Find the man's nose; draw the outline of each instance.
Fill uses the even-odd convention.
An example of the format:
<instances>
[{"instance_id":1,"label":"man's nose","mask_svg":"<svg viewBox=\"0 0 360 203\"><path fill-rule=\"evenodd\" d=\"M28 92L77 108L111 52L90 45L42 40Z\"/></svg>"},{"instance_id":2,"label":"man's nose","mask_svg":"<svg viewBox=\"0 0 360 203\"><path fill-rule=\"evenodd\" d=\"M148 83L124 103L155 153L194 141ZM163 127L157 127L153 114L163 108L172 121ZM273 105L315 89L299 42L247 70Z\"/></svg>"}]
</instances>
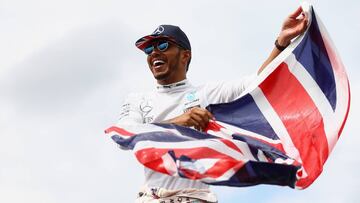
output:
<instances>
[{"instance_id":1,"label":"man's nose","mask_svg":"<svg viewBox=\"0 0 360 203\"><path fill-rule=\"evenodd\" d=\"M161 51L157 49L159 48L155 47L154 48L150 55L153 56L154 55L155 56L159 55Z\"/></svg>"}]
</instances>

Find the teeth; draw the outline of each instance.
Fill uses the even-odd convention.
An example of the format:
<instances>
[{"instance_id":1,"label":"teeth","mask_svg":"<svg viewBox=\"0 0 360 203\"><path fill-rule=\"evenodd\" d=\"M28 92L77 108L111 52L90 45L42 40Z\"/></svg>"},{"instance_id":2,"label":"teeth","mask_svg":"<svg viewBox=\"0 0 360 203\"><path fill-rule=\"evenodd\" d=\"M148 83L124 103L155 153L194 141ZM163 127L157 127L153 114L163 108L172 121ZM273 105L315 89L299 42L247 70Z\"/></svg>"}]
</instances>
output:
<instances>
[{"instance_id":1,"label":"teeth","mask_svg":"<svg viewBox=\"0 0 360 203\"><path fill-rule=\"evenodd\" d=\"M165 62L161 60L155 60L154 62L153 60L153 65L156 66L164 64Z\"/></svg>"}]
</instances>

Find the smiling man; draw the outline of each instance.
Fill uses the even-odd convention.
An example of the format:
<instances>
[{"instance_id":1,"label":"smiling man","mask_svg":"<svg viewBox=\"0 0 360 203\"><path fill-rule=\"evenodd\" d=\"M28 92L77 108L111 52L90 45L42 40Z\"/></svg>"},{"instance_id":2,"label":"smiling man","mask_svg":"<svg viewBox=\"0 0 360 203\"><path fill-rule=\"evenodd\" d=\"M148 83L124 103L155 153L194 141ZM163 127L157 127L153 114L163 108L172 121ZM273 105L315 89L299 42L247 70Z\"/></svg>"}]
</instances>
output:
<instances>
[{"instance_id":1,"label":"smiling man","mask_svg":"<svg viewBox=\"0 0 360 203\"><path fill-rule=\"evenodd\" d=\"M136 42L137 47L142 50L148 55L147 60L149 67L158 83L162 85L171 84L171 83L180 81L186 78L186 73L187 69L182 68L185 64L187 68L191 58L191 48L190 43L186 35L179 27L170 25L160 25L154 32L154 34L142 38Z\"/></svg>"},{"instance_id":2,"label":"smiling man","mask_svg":"<svg viewBox=\"0 0 360 203\"><path fill-rule=\"evenodd\" d=\"M136 46L147 55L147 62L150 70L157 83L155 90L151 92L143 93L135 93L128 95L122 107L119 121L119 125L155 123L169 123L194 128L200 131L205 129L210 119L215 119L211 113L204 108L210 104L229 102L235 100L245 89L255 76L240 78L234 82L210 83L199 86L194 86L186 79L186 75L191 59L191 47L190 42L186 35L178 26L170 25L159 25L152 34L144 36L136 42ZM138 196L136 202L217 202L216 196L210 191L208 185L197 181L169 176L145 168L145 183ZM302 13L301 7L286 18L284 22L280 33L275 42L275 46L273 50L258 72L259 73L284 49L289 45L292 39L305 31L307 26L307 19Z\"/></svg>"}]
</instances>

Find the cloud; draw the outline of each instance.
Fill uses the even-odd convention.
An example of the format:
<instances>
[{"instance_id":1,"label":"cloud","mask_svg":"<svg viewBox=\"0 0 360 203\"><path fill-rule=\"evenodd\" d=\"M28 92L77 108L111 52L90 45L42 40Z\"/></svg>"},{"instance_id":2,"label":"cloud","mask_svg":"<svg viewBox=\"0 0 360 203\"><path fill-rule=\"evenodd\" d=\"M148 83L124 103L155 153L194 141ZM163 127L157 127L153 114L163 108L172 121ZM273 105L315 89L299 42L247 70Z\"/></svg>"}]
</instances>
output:
<instances>
[{"instance_id":1,"label":"cloud","mask_svg":"<svg viewBox=\"0 0 360 203\"><path fill-rule=\"evenodd\" d=\"M37 112L56 108L67 107L86 95L103 84L109 83L122 77L121 72L123 61L128 58L128 51L130 45L125 43L128 38L129 32L122 30L127 28L116 22L90 26L89 27L79 28L69 33L64 37L33 54L10 70L0 84L0 88L3 94L19 107L26 108L30 107Z\"/></svg>"}]
</instances>

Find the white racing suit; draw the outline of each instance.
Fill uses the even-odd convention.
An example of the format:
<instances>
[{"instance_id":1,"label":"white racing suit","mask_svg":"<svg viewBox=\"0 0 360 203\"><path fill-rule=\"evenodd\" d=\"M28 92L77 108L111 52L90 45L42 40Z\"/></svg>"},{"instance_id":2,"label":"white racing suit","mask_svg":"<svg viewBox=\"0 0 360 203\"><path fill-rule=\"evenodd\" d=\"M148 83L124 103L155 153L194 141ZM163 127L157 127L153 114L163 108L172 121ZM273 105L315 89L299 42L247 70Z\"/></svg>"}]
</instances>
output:
<instances>
[{"instance_id":1,"label":"white racing suit","mask_svg":"<svg viewBox=\"0 0 360 203\"><path fill-rule=\"evenodd\" d=\"M158 85L155 92L129 94L122 105L118 124L132 124L157 123L177 117L193 107L199 107L204 108L210 104L229 102L237 98L244 90L254 77L247 77L234 82L226 82L214 84L207 84L196 87L190 84L186 79L182 81L169 85L162 86ZM144 190L139 193L146 194L138 198L137 202L141 202L141 198L144 198L143 202L148 202L149 194L148 190L161 189L171 191L198 189L202 193L207 190L210 195L209 186L199 181L170 176L145 168L145 179ZM212 198L202 198L207 202L217 202Z\"/></svg>"}]
</instances>

